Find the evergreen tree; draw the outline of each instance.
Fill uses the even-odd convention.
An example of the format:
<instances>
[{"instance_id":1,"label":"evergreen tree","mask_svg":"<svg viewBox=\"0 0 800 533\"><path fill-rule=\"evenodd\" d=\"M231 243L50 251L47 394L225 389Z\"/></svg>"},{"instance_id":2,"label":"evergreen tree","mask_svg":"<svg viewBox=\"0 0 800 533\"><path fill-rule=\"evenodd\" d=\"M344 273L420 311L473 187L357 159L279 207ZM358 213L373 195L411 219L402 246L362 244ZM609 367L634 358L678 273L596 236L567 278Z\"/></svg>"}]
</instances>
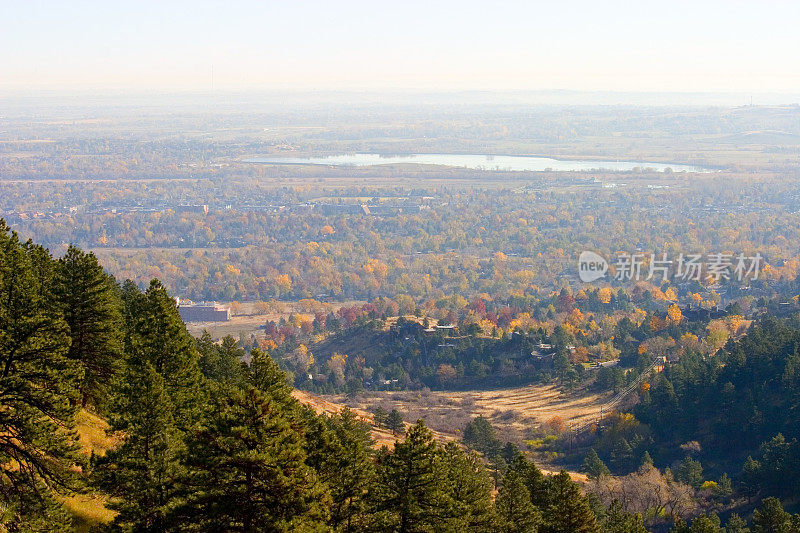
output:
<instances>
[{"instance_id":1,"label":"evergreen tree","mask_svg":"<svg viewBox=\"0 0 800 533\"><path fill-rule=\"evenodd\" d=\"M403 442L396 442L393 452L381 457L378 466L378 480L372 496L375 513L371 531L391 531L401 533L435 530L447 515L452 503L445 493L440 454L432 433L421 420L409 429Z\"/></svg>"},{"instance_id":2,"label":"evergreen tree","mask_svg":"<svg viewBox=\"0 0 800 533\"><path fill-rule=\"evenodd\" d=\"M55 279L55 270L57 265L48 249L29 240L22 244L24 250L30 261L34 276L38 282L38 293L41 298L41 304L43 311L54 316L60 314L60 307L57 301L54 297Z\"/></svg>"},{"instance_id":3,"label":"evergreen tree","mask_svg":"<svg viewBox=\"0 0 800 533\"><path fill-rule=\"evenodd\" d=\"M689 525L679 520L672 529L670 533L724 533L724 529L721 527L719 517L715 514L709 515L702 515L694 519Z\"/></svg>"},{"instance_id":4,"label":"evergreen tree","mask_svg":"<svg viewBox=\"0 0 800 533\"><path fill-rule=\"evenodd\" d=\"M748 501L759 492L761 481L761 466L759 462L748 456L743 466L740 476L741 483L744 490L748 497Z\"/></svg>"},{"instance_id":5,"label":"evergreen tree","mask_svg":"<svg viewBox=\"0 0 800 533\"><path fill-rule=\"evenodd\" d=\"M772 497L764 499L761 504L753 513L753 533L791 533L791 515L784 510L779 499Z\"/></svg>"},{"instance_id":6,"label":"evergreen tree","mask_svg":"<svg viewBox=\"0 0 800 533\"><path fill-rule=\"evenodd\" d=\"M372 409L374 424L378 427L384 427L386 424L388 413L382 406L378 405Z\"/></svg>"},{"instance_id":7,"label":"evergreen tree","mask_svg":"<svg viewBox=\"0 0 800 533\"><path fill-rule=\"evenodd\" d=\"M508 441L503 447L500 453L503 460L508 464L513 463L521 454L518 446Z\"/></svg>"},{"instance_id":8,"label":"evergreen tree","mask_svg":"<svg viewBox=\"0 0 800 533\"><path fill-rule=\"evenodd\" d=\"M397 409L393 409L388 415L386 421L386 427L391 430L393 434L403 434L404 427L403 418L399 411Z\"/></svg>"},{"instance_id":9,"label":"evergreen tree","mask_svg":"<svg viewBox=\"0 0 800 533\"><path fill-rule=\"evenodd\" d=\"M187 431L193 429L202 416L202 409L206 404L195 344L180 319L175 303L157 280L153 280L144 295L131 283L124 283L122 293L124 306L126 355L123 371L118 373L113 386L114 393L109 406L111 429L124 435L123 443L99 461L98 478L102 487L116 498L115 507L119 512L116 522L123 527L162 530L168 527L164 517L176 494L177 482L184 474L180 460Z\"/></svg>"},{"instance_id":10,"label":"evergreen tree","mask_svg":"<svg viewBox=\"0 0 800 533\"><path fill-rule=\"evenodd\" d=\"M292 389L289 383L288 376L269 355L259 349L253 349L250 353L251 359L250 368L249 383L254 387L269 395L273 400L278 402L285 407L293 406L295 403L291 395Z\"/></svg>"},{"instance_id":11,"label":"evergreen tree","mask_svg":"<svg viewBox=\"0 0 800 533\"><path fill-rule=\"evenodd\" d=\"M541 510L545 508L549 503L549 481L532 461L528 461L524 456L520 455L509 465L506 476L513 471L519 475L529 493L532 504Z\"/></svg>"},{"instance_id":12,"label":"evergreen tree","mask_svg":"<svg viewBox=\"0 0 800 533\"><path fill-rule=\"evenodd\" d=\"M119 513L115 519L115 524L124 529L155 531L164 531L168 529L166 518L167 506L175 495L176 484L182 472L179 455L183 448L182 433L177 429L173 416L174 409L171 403L164 377L159 374L147 360L128 365L115 382L116 393L111 404L111 429L125 434L125 438L122 444L99 459L96 474L98 485L113 498L110 507Z\"/></svg>"},{"instance_id":13,"label":"evergreen tree","mask_svg":"<svg viewBox=\"0 0 800 533\"><path fill-rule=\"evenodd\" d=\"M237 341L231 336L224 337L219 345L213 340L208 332L204 331L200 338L196 340L196 345L200 355L199 363L200 369L205 377L221 384L243 386L247 380L247 373L246 366L243 361L246 352L239 347Z\"/></svg>"},{"instance_id":14,"label":"evergreen tree","mask_svg":"<svg viewBox=\"0 0 800 533\"><path fill-rule=\"evenodd\" d=\"M615 440L610 453L610 463L616 472L624 472L630 469L633 456L633 450L628 441L624 437L620 437Z\"/></svg>"},{"instance_id":15,"label":"evergreen tree","mask_svg":"<svg viewBox=\"0 0 800 533\"><path fill-rule=\"evenodd\" d=\"M170 516L172 527L188 531L324 531L328 500L328 496L312 469L307 464L303 437L291 415L283 412L280 404L258 389L252 387L246 390L230 388L212 399L212 415L203 427L193 432L188 441L186 463L189 471L184 483L184 500L173 509Z\"/></svg>"},{"instance_id":16,"label":"evergreen tree","mask_svg":"<svg viewBox=\"0 0 800 533\"><path fill-rule=\"evenodd\" d=\"M132 323L128 328L131 332L127 356L129 363L136 367L141 367L146 362L164 379L170 401L174 410L173 416L176 426L183 431L189 430L198 420L201 415L200 409L204 404L204 390L202 386L202 375L199 368L199 355L193 339L188 333L178 313L176 303L157 280L153 280L144 295L134 298L131 319Z\"/></svg>"},{"instance_id":17,"label":"evergreen tree","mask_svg":"<svg viewBox=\"0 0 800 533\"><path fill-rule=\"evenodd\" d=\"M479 457L474 453L465 453L456 443L450 442L443 449L442 458L443 474L445 482L445 489L452 504L448 521L448 528L454 531L490 531L493 527L493 518L491 501L492 483Z\"/></svg>"},{"instance_id":18,"label":"evergreen tree","mask_svg":"<svg viewBox=\"0 0 800 533\"><path fill-rule=\"evenodd\" d=\"M478 451L483 454L488 458L492 458L499 454L502 445L489 421L482 416L478 416L469 422L464 429L463 434L463 440L466 445Z\"/></svg>"},{"instance_id":19,"label":"evergreen tree","mask_svg":"<svg viewBox=\"0 0 800 533\"><path fill-rule=\"evenodd\" d=\"M609 470L597 454L593 447L590 449L584 460L583 464L582 471L585 472L590 479L596 479L602 476L611 474Z\"/></svg>"},{"instance_id":20,"label":"evergreen tree","mask_svg":"<svg viewBox=\"0 0 800 533\"><path fill-rule=\"evenodd\" d=\"M47 261L45 257L20 243L17 235L0 219L0 433L5 437L0 440L0 501L12 509L18 523L24 517L33 517L42 511L41 503L52 489L66 491L74 486L77 457L73 434L78 371L66 356L69 349L68 327L48 302L50 289L39 280L39 270L48 267L42 265L34 266L34 262Z\"/></svg>"},{"instance_id":21,"label":"evergreen tree","mask_svg":"<svg viewBox=\"0 0 800 533\"><path fill-rule=\"evenodd\" d=\"M654 464L653 460L648 451L645 451L642 456L640 463L639 469L645 469L654 466Z\"/></svg>"},{"instance_id":22,"label":"evergreen tree","mask_svg":"<svg viewBox=\"0 0 800 533\"><path fill-rule=\"evenodd\" d=\"M747 522L738 515L739 514L733 513L729 518L725 529L725 533L750 533L750 530L747 526Z\"/></svg>"},{"instance_id":23,"label":"evergreen tree","mask_svg":"<svg viewBox=\"0 0 800 533\"><path fill-rule=\"evenodd\" d=\"M621 503L615 499L608 508L603 515L600 524L603 533L648 533L644 525L642 516L639 513L635 514L625 511Z\"/></svg>"},{"instance_id":24,"label":"evergreen tree","mask_svg":"<svg viewBox=\"0 0 800 533\"><path fill-rule=\"evenodd\" d=\"M703 471L701 463L686 456L674 471L676 480L688 484L697 489L703 484Z\"/></svg>"},{"instance_id":25,"label":"evergreen tree","mask_svg":"<svg viewBox=\"0 0 800 533\"><path fill-rule=\"evenodd\" d=\"M498 529L505 533L535 533L542 521L541 512L532 504L530 493L525 484L522 474L516 469L509 469L498 492L495 504L495 510L498 521Z\"/></svg>"},{"instance_id":26,"label":"evergreen tree","mask_svg":"<svg viewBox=\"0 0 800 533\"><path fill-rule=\"evenodd\" d=\"M371 431L369 425L358 419L353 412L346 408L341 413L330 416L318 416L309 410L305 412L309 420L306 435L307 464L315 470L319 479L329 487L331 499L329 526L334 530L348 532L365 530L368 521L367 494L375 481L375 465L373 459Z\"/></svg>"},{"instance_id":27,"label":"evergreen tree","mask_svg":"<svg viewBox=\"0 0 800 533\"><path fill-rule=\"evenodd\" d=\"M715 492L718 496L723 497L727 497L731 495L733 491L731 478L724 472L717 481L717 486Z\"/></svg>"},{"instance_id":28,"label":"evergreen tree","mask_svg":"<svg viewBox=\"0 0 800 533\"><path fill-rule=\"evenodd\" d=\"M566 471L562 471L548 480L549 490L549 504L543 511L544 524L541 530L546 533L592 533L600 531L596 517L591 509L587 499L581 492L577 484L572 481Z\"/></svg>"},{"instance_id":29,"label":"evergreen tree","mask_svg":"<svg viewBox=\"0 0 800 533\"><path fill-rule=\"evenodd\" d=\"M79 387L82 406L91 403L97 406L104 399L111 379L119 368L122 356L121 321L121 303L113 280L101 267L94 254L84 252L71 245L64 256L58 260L55 272L54 295L69 328L71 343L68 357L77 363L82 371Z\"/></svg>"}]
</instances>

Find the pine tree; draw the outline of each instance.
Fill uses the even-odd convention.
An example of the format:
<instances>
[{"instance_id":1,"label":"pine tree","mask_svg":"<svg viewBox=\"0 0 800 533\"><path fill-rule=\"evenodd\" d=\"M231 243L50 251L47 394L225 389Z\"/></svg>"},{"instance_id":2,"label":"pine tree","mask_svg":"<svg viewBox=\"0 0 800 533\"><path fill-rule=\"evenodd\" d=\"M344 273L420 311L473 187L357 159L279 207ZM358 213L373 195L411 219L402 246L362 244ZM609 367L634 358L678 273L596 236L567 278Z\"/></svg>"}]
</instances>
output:
<instances>
[{"instance_id":1,"label":"pine tree","mask_svg":"<svg viewBox=\"0 0 800 533\"><path fill-rule=\"evenodd\" d=\"M372 409L374 424L378 427L384 427L386 424L388 413L382 406L379 405Z\"/></svg>"},{"instance_id":2,"label":"pine tree","mask_svg":"<svg viewBox=\"0 0 800 533\"><path fill-rule=\"evenodd\" d=\"M590 449L584 460L582 469L590 479L596 479L605 475L609 475L610 471L599 457L593 447Z\"/></svg>"},{"instance_id":3,"label":"pine tree","mask_svg":"<svg viewBox=\"0 0 800 533\"><path fill-rule=\"evenodd\" d=\"M748 456L743 466L740 477L743 488L748 497L748 501L757 494L761 486L761 464L750 456Z\"/></svg>"},{"instance_id":4,"label":"pine tree","mask_svg":"<svg viewBox=\"0 0 800 533\"><path fill-rule=\"evenodd\" d=\"M597 522L596 517L590 507L587 499L581 492L577 484L572 481L566 471L562 471L548 480L549 490L549 505L545 508L543 513L544 525L541 530L547 533L592 533L600 531Z\"/></svg>"},{"instance_id":5,"label":"pine tree","mask_svg":"<svg viewBox=\"0 0 800 533\"><path fill-rule=\"evenodd\" d=\"M542 522L541 512L532 504L530 493L525 485L524 478L518 470L511 468L507 473L499 490L495 503L495 510L498 521L498 530L505 533L535 533Z\"/></svg>"},{"instance_id":6,"label":"pine tree","mask_svg":"<svg viewBox=\"0 0 800 533\"><path fill-rule=\"evenodd\" d=\"M723 497L727 497L731 495L733 491L732 482L730 478L727 473L723 473L717 481L717 486L715 492L718 496Z\"/></svg>"},{"instance_id":7,"label":"pine tree","mask_svg":"<svg viewBox=\"0 0 800 533\"><path fill-rule=\"evenodd\" d=\"M508 472L514 471L518 473L529 493L532 504L541 510L545 508L549 503L550 492L549 487L549 481L532 461L528 461L524 456L520 455L509 465Z\"/></svg>"},{"instance_id":8,"label":"pine tree","mask_svg":"<svg viewBox=\"0 0 800 533\"><path fill-rule=\"evenodd\" d=\"M29 240L22 245L24 250L30 261L34 277L37 279L39 288L38 293L41 298L41 305L43 310L48 314L57 315L60 313L59 305L54 297L55 279L55 272L57 264L50 253L45 247L36 244Z\"/></svg>"},{"instance_id":9,"label":"pine tree","mask_svg":"<svg viewBox=\"0 0 800 533\"><path fill-rule=\"evenodd\" d=\"M117 498L115 505L119 512L116 522L125 527L159 530L166 528L166 512L175 497L176 482L184 475L180 460L185 436L200 420L206 402L195 344L178 316L176 305L158 281L153 280L144 295L131 283L126 282L122 289L125 324L125 358L123 371L118 373L113 385L113 394L109 405L111 429L124 435L124 442L98 462L98 476L101 486Z\"/></svg>"},{"instance_id":10,"label":"pine tree","mask_svg":"<svg viewBox=\"0 0 800 533\"><path fill-rule=\"evenodd\" d=\"M445 521L449 529L453 531L489 531L493 529L493 518L491 500L492 482L479 456L473 452L465 453L456 443L450 442L443 448L442 459L443 475L446 482L445 489L452 504L450 511L450 517Z\"/></svg>"},{"instance_id":11,"label":"pine tree","mask_svg":"<svg viewBox=\"0 0 800 533\"><path fill-rule=\"evenodd\" d=\"M648 468L653 466L654 464L653 460L648 451L646 450L643 454L640 463L639 469Z\"/></svg>"},{"instance_id":12,"label":"pine tree","mask_svg":"<svg viewBox=\"0 0 800 533\"><path fill-rule=\"evenodd\" d=\"M129 304L131 324L127 327L130 331L127 359L137 368L144 362L149 363L156 372L165 379L165 384L169 398L174 410L173 417L178 428L185 432L202 416L200 411L204 403L204 390L202 386L202 375L199 368L199 355L193 339L188 333L178 314L176 303L157 280L153 280L145 293L141 296L134 296Z\"/></svg>"},{"instance_id":13,"label":"pine tree","mask_svg":"<svg viewBox=\"0 0 800 533\"><path fill-rule=\"evenodd\" d=\"M403 434L404 427L402 415L400 413L397 409L393 409L388 415L386 421L386 427L391 430L393 434Z\"/></svg>"},{"instance_id":14,"label":"pine tree","mask_svg":"<svg viewBox=\"0 0 800 533\"><path fill-rule=\"evenodd\" d=\"M433 529L440 523L452 504L443 489L444 484L438 447L430 431L421 420L409 429L403 442L396 442L393 452L381 457L378 466L378 482L375 487L372 497L375 514L371 530L376 531L391 531L401 533L408 533Z\"/></svg>"},{"instance_id":15,"label":"pine tree","mask_svg":"<svg viewBox=\"0 0 800 533\"><path fill-rule=\"evenodd\" d=\"M648 533L644 525L642 516L639 513L635 514L625 511L621 503L615 499L608 508L603 515L600 523L603 533Z\"/></svg>"},{"instance_id":16,"label":"pine tree","mask_svg":"<svg viewBox=\"0 0 800 533\"><path fill-rule=\"evenodd\" d=\"M615 440L610 453L610 463L615 470L615 472L623 472L629 469L631 465L631 461L633 457L633 451L628 441L624 437L620 437Z\"/></svg>"},{"instance_id":17,"label":"pine tree","mask_svg":"<svg viewBox=\"0 0 800 533\"><path fill-rule=\"evenodd\" d=\"M66 356L69 348L66 325L60 316L53 312L49 300L50 288L39 279L39 272L47 266L33 264L47 261L47 257L28 245L21 245L17 235L0 219L0 433L6 437L0 440L0 501L11 507L18 518L36 515L39 503L52 489L66 491L74 486L77 457L73 433L75 412L77 371Z\"/></svg>"},{"instance_id":18,"label":"pine tree","mask_svg":"<svg viewBox=\"0 0 800 533\"><path fill-rule=\"evenodd\" d=\"M91 403L97 406L104 399L111 379L119 368L122 356L121 321L121 303L113 280L101 267L94 254L84 252L71 245L64 256L58 260L55 272L54 295L69 328L71 341L68 357L77 362L82 371L79 387L82 406Z\"/></svg>"},{"instance_id":19,"label":"pine tree","mask_svg":"<svg viewBox=\"0 0 800 533\"><path fill-rule=\"evenodd\" d=\"M482 416L478 416L469 422L465 427L463 433L463 440L465 444L483 454L488 458L492 458L499 454L502 445L489 421Z\"/></svg>"},{"instance_id":20,"label":"pine tree","mask_svg":"<svg viewBox=\"0 0 800 533\"><path fill-rule=\"evenodd\" d=\"M306 461L303 436L291 413L284 413L280 404L262 391L250 386L247 390L232 388L214 396L212 415L203 427L193 432L188 440L186 464L189 470L184 482L184 500L171 511L170 520L175 527L191 531L324 531L329 500L324 487Z\"/></svg>"},{"instance_id":21,"label":"pine tree","mask_svg":"<svg viewBox=\"0 0 800 533\"><path fill-rule=\"evenodd\" d=\"M247 371L243 359L245 355L245 351L239 347L237 342L232 336L226 336L219 345L213 340L208 332L204 331L201 337L195 341L200 354L199 365L204 376L221 384L243 386L247 380Z\"/></svg>"},{"instance_id":22,"label":"pine tree","mask_svg":"<svg viewBox=\"0 0 800 533\"><path fill-rule=\"evenodd\" d=\"M249 383L254 387L269 395L272 399L278 402L285 407L289 407L295 403L291 395L292 389L289 384L287 375L269 355L259 349L253 349L250 353L251 358L250 369Z\"/></svg>"},{"instance_id":23,"label":"pine tree","mask_svg":"<svg viewBox=\"0 0 800 533\"><path fill-rule=\"evenodd\" d=\"M367 522L367 494L375 481L375 467L372 448L373 441L369 425L358 419L353 412L346 408L341 413L330 416L319 416L307 409L306 414L309 419L306 437L307 464L313 468L322 482L329 487L332 502L328 524L333 530L349 532L365 530Z\"/></svg>"},{"instance_id":24,"label":"pine tree","mask_svg":"<svg viewBox=\"0 0 800 533\"><path fill-rule=\"evenodd\" d=\"M510 442L507 442L500 451L500 455L507 464L511 464L515 459L521 455L520 451L517 445Z\"/></svg>"},{"instance_id":25,"label":"pine tree","mask_svg":"<svg viewBox=\"0 0 800 533\"><path fill-rule=\"evenodd\" d=\"M734 513L729 518L725 529L725 533L750 533L750 531L745 520L741 518L738 514Z\"/></svg>"},{"instance_id":26,"label":"pine tree","mask_svg":"<svg viewBox=\"0 0 800 533\"><path fill-rule=\"evenodd\" d=\"M679 519L674 526L669 533L724 533L725 530L720 526L720 520L718 516L712 513L711 515L702 515L694 519L690 525Z\"/></svg>"},{"instance_id":27,"label":"pine tree","mask_svg":"<svg viewBox=\"0 0 800 533\"><path fill-rule=\"evenodd\" d=\"M110 451L98 461L96 475L98 485L113 498L111 507L119 513L115 519L115 524L125 529L156 531L167 530L166 515L167 506L175 495L176 484L182 472L178 457L183 448L182 433L177 429L173 416L174 409L171 403L164 377L159 374L148 361L140 361L134 364L130 363L115 382L117 392L110 405L112 430L124 433L125 439L119 447Z\"/></svg>"},{"instance_id":28,"label":"pine tree","mask_svg":"<svg viewBox=\"0 0 800 533\"><path fill-rule=\"evenodd\" d=\"M784 510L779 499L772 497L764 499L761 504L753 513L753 533L790 533L789 527L791 523L791 515Z\"/></svg>"},{"instance_id":29,"label":"pine tree","mask_svg":"<svg viewBox=\"0 0 800 533\"><path fill-rule=\"evenodd\" d=\"M674 471L677 480L690 485L697 489L703 484L703 471L701 463L687 456L678 466Z\"/></svg>"}]
</instances>

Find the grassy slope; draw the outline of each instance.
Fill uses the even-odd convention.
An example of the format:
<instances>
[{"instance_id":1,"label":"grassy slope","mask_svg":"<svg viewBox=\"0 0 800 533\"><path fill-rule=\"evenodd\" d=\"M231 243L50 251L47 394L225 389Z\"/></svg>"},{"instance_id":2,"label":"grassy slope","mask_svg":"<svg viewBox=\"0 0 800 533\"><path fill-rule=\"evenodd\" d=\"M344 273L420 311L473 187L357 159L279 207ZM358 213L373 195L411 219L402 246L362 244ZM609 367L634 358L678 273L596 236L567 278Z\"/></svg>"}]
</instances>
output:
<instances>
[{"instance_id":1,"label":"grassy slope","mask_svg":"<svg viewBox=\"0 0 800 533\"><path fill-rule=\"evenodd\" d=\"M107 497L99 493L92 492L85 494L78 494L63 498L64 505L74 517L76 531L89 531L96 526L109 523L114 517L116 513L106 507ZM101 455L118 444L118 440L107 435L108 423L100 417L85 410L78 412L76 429L79 436L82 452L89 456L93 453L97 455Z\"/></svg>"}]
</instances>

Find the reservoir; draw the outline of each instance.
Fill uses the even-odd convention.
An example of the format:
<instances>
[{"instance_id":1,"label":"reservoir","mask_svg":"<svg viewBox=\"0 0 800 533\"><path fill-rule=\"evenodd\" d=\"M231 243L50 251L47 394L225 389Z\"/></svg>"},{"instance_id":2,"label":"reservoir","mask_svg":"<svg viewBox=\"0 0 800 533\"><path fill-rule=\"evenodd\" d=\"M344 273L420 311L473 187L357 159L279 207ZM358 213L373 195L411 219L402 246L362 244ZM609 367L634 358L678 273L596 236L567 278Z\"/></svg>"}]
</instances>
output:
<instances>
[{"instance_id":1,"label":"reservoir","mask_svg":"<svg viewBox=\"0 0 800 533\"><path fill-rule=\"evenodd\" d=\"M575 159L567 160L535 156L484 155L470 154L432 154L386 155L371 153L354 153L319 157L261 157L246 159L245 163L254 163L280 165L306 165L351 166L362 167L367 166L405 164L436 165L481 170L520 171L591 171L595 170L628 171L639 168L663 172L670 168L673 172L706 172L707 170L700 167L688 165L637 161L608 161Z\"/></svg>"}]
</instances>

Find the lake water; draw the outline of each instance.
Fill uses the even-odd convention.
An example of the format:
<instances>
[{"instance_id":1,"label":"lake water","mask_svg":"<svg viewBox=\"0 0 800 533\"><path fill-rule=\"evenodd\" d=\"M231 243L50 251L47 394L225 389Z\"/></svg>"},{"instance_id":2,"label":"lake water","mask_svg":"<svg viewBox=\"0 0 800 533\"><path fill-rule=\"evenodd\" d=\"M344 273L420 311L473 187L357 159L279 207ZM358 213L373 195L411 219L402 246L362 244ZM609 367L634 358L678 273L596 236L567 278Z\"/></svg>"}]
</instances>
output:
<instances>
[{"instance_id":1,"label":"lake water","mask_svg":"<svg viewBox=\"0 0 800 533\"><path fill-rule=\"evenodd\" d=\"M634 161L562 160L544 157L530 156L493 156L470 154L424 154L402 155L385 155L370 153L357 153L330 156L289 158L276 157L252 158L243 162L282 165L293 165L364 166L403 164L423 164L486 170L529 171L585 171L598 170L627 171L636 168L648 168L661 172L668 168L675 172L704 172L703 168L689 165Z\"/></svg>"}]
</instances>

